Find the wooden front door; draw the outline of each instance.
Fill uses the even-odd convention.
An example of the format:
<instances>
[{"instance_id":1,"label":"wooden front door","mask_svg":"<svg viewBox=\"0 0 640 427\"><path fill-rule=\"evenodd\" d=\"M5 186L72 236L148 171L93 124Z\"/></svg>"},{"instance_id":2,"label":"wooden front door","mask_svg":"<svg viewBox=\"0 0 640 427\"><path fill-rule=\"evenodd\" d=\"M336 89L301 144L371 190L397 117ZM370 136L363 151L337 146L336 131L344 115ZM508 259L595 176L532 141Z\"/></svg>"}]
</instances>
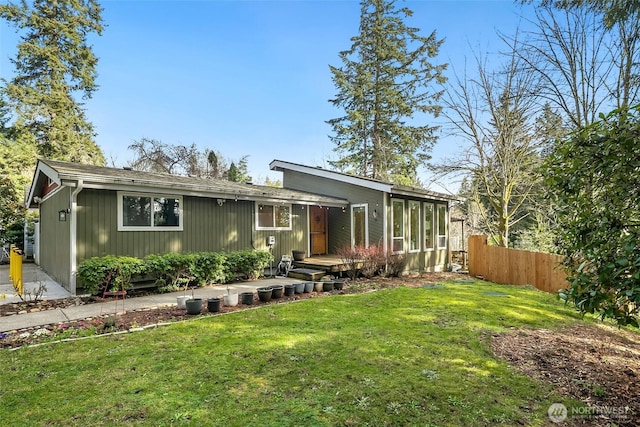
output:
<instances>
[{"instance_id":1,"label":"wooden front door","mask_svg":"<svg viewBox=\"0 0 640 427\"><path fill-rule=\"evenodd\" d=\"M311 245L311 255L323 255L327 254L327 247L328 243L327 234L327 209L315 206L311 206L310 209L309 225Z\"/></svg>"}]
</instances>

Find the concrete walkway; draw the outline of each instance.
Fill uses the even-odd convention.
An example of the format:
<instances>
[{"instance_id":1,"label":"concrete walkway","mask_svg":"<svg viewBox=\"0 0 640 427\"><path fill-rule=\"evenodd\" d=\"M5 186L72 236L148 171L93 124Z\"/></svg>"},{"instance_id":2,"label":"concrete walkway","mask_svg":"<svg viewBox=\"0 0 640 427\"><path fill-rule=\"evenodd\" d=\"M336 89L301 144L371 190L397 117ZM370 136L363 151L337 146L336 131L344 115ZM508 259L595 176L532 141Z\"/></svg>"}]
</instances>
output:
<instances>
[{"instance_id":1,"label":"concrete walkway","mask_svg":"<svg viewBox=\"0 0 640 427\"><path fill-rule=\"evenodd\" d=\"M24 329L75 320L79 320L123 310L123 301L121 300L101 303L86 304L54 309L0 317L0 332L4 332ZM24 290L38 288L40 283L44 283L47 289L42 299L74 298L71 294L48 276L37 265L25 263L23 269L23 276L25 281ZM170 293L156 294L139 297L126 298L124 302L124 310L129 311L177 304L177 297L184 295L183 291ZM276 278L264 279L248 282L240 282L229 285L230 290L239 292L256 291L257 287L269 286L278 284L299 283L299 279L278 277ZM8 265L0 265L0 304L5 304L21 300L16 296L8 276L9 269ZM193 293L194 297L204 299L225 294L227 290L226 284L195 289ZM192 295L190 290L187 295ZM4 292L5 298L1 298Z\"/></svg>"}]
</instances>

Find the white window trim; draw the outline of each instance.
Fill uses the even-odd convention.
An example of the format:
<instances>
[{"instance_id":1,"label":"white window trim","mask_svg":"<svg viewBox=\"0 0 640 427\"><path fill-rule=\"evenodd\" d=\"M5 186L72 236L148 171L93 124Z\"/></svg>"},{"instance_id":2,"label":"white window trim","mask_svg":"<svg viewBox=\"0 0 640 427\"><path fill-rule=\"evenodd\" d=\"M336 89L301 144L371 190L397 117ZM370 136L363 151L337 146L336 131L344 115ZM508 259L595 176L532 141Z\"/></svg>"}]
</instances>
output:
<instances>
[{"instance_id":1,"label":"white window trim","mask_svg":"<svg viewBox=\"0 0 640 427\"><path fill-rule=\"evenodd\" d=\"M436 212L436 204L432 202L424 202L423 207L422 219L424 232L423 238L424 250L427 251L435 251L435 236L434 238L436 222L435 220ZM426 227L424 224L425 220L424 216L426 213L426 208L423 208L427 205L431 205L431 237L432 245L428 247L426 245L426 231L427 233Z\"/></svg>"},{"instance_id":2,"label":"white window trim","mask_svg":"<svg viewBox=\"0 0 640 427\"><path fill-rule=\"evenodd\" d=\"M291 204L267 203L259 203L254 203L255 207L255 230L281 230L283 231L292 230L292 223L293 219L292 206ZM289 227L260 227L259 222L260 206L274 206L274 224L276 223L275 218L275 207L279 206L282 207L284 206L289 208Z\"/></svg>"},{"instance_id":3,"label":"white window trim","mask_svg":"<svg viewBox=\"0 0 640 427\"><path fill-rule=\"evenodd\" d=\"M355 246L355 235L354 212L354 208L360 208L364 207L365 231L365 246L369 248L369 231L368 227L369 223L368 216L368 204L353 204L350 211L351 213L350 221L351 223L351 247L354 248Z\"/></svg>"},{"instance_id":4,"label":"white window trim","mask_svg":"<svg viewBox=\"0 0 640 427\"><path fill-rule=\"evenodd\" d=\"M436 243L438 250L443 250L447 249L448 233L448 223L447 219L448 209L447 205L440 204L436 204L436 214L437 220L435 229L436 239ZM440 219L440 208L444 208L445 212L444 224L445 228L445 234L443 235L439 234L440 230L439 231ZM445 243L442 247L440 244L440 237L445 237Z\"/></svg>"},{"instance_id":5,"label":"white window trim","mask_svg":"<svg viewBox=\"0 0 640 427\"><path fill-rule=\"evenodd\" d=\"M183 197L178 195L174 195L155 193L145 193L127 192L117 191L117 231L183 231ZM179 206L179 226L156 226L152 225L148 226L123 226L123 205L122 201L124 196L141 197L148 197L152 199L152 205L154 198L170 198L178 200ZM151 216L152 223L154 217L152 211Z\"/></svg>"},{"instance_id":6,"label":"white window trim","mask_svg":"<svg viewBox=\"0 0 640 427\"><path fill-rule=\"evenodd\" d=\"M422 244L421 240L422 240L421 228L422 216L421 204L419 201L411 200L408 203L407 218L408 240L407 238L408 250L409 253L416 253L421 252ZM411 250L411 237L413 231L411 227L411 218L412 206L417 206L418 217L417 226L417 248Z\"/></svg>"},{"instance_id":7,"label":"white window trim","mask_svg":"<svg viewBox=\"0 0 640 427\"><path fill-rule=\"evenodd\" d=\"M393 199L391 205L391 249L393 254L398 254L405 253L406 239L406 230L407 228L405 222L405 201L403 200ZM398 203L402 203L402 209L403 214L402 216L403 222L402 226L403 234L402 236L394 236L394 225L395 221L394 214L394 205ZM398 239L402 239L402 250L398 251L393 250L394 246L394 242Z\"/></svg>"}]
</instances>

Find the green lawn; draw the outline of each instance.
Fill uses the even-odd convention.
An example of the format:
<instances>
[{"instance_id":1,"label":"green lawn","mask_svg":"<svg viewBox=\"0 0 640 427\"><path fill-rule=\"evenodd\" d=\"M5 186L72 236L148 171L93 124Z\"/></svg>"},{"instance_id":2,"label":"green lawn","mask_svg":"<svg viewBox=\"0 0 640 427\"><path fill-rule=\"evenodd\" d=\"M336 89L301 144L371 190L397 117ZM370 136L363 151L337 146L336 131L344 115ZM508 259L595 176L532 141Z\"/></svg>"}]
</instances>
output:
<instances>
[{"instance_id":1,"label":"green lawn","mask_svg":"<svg viewBox=\"0 0 640 427\"><path fill-rule=\"evenodd\" d=\"M514 327L557 329L582 320L553 296L535 290L480 283L470 284L447 284L430 288L397 288L368 293L318 298L205 318L138 333L53 344L13 351L0 351L0 403L3 425L109 425L120 423L147 425L302 426L365 425L476 426L502 424L547 425L547 409L551 403L565 401L547 386L528 379L493 357L485 341L485 331L504 331Z\"/></svg>"}]
</instances>

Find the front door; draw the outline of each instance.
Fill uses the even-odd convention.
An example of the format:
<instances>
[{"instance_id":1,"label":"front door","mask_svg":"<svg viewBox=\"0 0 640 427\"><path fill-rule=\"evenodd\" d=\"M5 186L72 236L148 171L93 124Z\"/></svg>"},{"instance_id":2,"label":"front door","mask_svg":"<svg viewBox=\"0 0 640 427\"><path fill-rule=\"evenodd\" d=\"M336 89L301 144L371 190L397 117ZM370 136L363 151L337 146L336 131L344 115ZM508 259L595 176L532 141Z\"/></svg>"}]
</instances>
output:
<instances>
[{"instance_id":1,"label":"front door","mask_svg":"<svg viewBox=\"0 0 640 427\"><path fill-rule=\"evenodd\" d=\"M309 227L310 231L311 249L311 255L323 255L327 254L328 239L327 238L327 209L313 205L310 209Z\"/></svg>"}]
</instances>

